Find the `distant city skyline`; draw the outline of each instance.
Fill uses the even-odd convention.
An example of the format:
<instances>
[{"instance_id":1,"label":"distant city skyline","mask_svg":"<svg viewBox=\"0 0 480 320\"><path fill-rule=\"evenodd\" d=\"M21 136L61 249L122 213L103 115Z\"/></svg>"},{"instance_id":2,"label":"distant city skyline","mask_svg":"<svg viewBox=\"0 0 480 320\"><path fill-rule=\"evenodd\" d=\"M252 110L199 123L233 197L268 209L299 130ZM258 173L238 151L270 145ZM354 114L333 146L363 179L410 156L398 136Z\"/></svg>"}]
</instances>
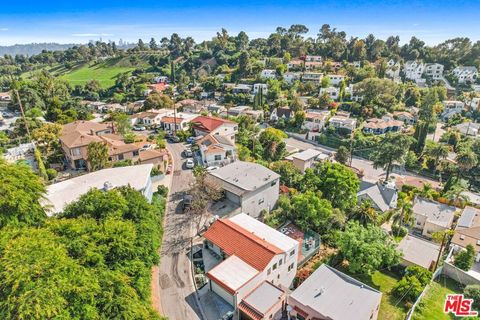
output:
<instances>
[{"instance_id":1,"label":"distant city skyline","mask_svg":"<svg viewBox=\"0 0 480 320\"><path fill-rule=\"evenodd\" d=\"M10 2L2 4L0 15L0 45L8 45L37 42L78 43L86 43L90 40L119 41L135 42L140 38L147 41L152 37L159 39L175 32L183 37L192 36L197 42L210 39L224 26L232 36L244 30L250 38L265 37L274 32L279 25L287 28L292 24L305 24L310 30L307 36L316 36L321 26L326 23L339 30L345 31L348 36L364 38L371 33L384 40L391 35L399 35L403 44L414 35L432 46L453 37L468 37L473 41L480 40L480 4L476 1L468 0L448 1L444 0L380 1L369 0L305 1L301 3L283 0L266 0L259 4L249 0L237 4L206 0L200 3L191 1L163 2L116 0L118 1L97 1L87 0L79 2L60 1L36 1L26 0L20 3Z\"/></svg>"}]
</instances>

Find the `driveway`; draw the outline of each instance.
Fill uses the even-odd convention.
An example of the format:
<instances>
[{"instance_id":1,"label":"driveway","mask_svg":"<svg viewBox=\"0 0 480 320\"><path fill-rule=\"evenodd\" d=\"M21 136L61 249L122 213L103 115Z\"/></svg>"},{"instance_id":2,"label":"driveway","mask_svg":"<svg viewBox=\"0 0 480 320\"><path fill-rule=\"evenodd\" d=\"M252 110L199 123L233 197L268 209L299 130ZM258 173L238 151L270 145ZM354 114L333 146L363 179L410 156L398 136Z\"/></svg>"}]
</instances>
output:
<instances>
[{"instance_id":1,"label":"driveway","mask_svg":"<svg viewBox=\"0 0 480 320\"><path fill-rule=\"evenodd\" d=\"M184 165L185 159L182 158L182 152L185 148L184 144L177 143L175 144L167 144L167 149L171 152L174 164L174 168L164 222L164 232L158 274L158 286L159 313L171 320L203 319L197 305L196 297L191 272L190 261L188 255L188 251L190 247L190 243L194 230L191 220L187 215L176 213L177 208L179 207L182 196L182 192L188 190L190 184L193 180L192 170L188 170L184 169Z\"/></svg>"}]
</instances>

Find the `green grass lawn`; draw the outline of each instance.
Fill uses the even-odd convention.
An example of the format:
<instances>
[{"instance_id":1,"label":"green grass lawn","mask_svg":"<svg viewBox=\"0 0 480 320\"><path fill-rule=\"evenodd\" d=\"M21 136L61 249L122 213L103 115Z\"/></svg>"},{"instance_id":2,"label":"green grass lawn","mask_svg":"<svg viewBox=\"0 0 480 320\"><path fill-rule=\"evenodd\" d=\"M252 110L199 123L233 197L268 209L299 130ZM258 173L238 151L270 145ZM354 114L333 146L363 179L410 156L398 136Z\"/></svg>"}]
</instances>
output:
<instances>
[{"instance_id":1,"label":"green grass lawn","mask_svg":"<svg viewBox=\"0 0 480 320\"><path fill-rule=\"evenodd\" d=\"M393 272L385 271L377 271L371 275L350 275L353 277L369 286L382 292L382 298L378 318L380 320L404 320L408 310L404 307L402 303L397 304L398 298L392 295L391 291L395 284L399 281L401 277ZM342 272L349 273L342 269Z\"/></svg>"},{"instance_id":2,"label":"green grass lawn","mask_svg":"<svg viewBox=\"0 0 480 320\"><path fill-rule=\"evenodd\" d=\"M96 64L94 65L85 65L77 69L75 69L63 75L62 78L68 81L72 86L79 85L83 85L90 80L95 79L99 81L102 87L107 88L113 86L116 78L119 74L132 71L136 68L131 67L111 65L112 64Z\"/></svg>"},{"instance_id":3,"label":"green grass lawn","mask_svg":"<svg viewBox=\"0 0 480 320\"><path fill-rule=\"evenodd\" d=\"M451 314L447 315L443 311L445 299L447 294L456 293L463 293L463 286L450 278L440 276L437 281L432 283L430 287L418 305L413 315L412 319L417 320L428 320L432 319L439 320L462 319L480 319L477 317L475 318L471 317L465 318L455 317Z\"/></svg>"}]
</instances>

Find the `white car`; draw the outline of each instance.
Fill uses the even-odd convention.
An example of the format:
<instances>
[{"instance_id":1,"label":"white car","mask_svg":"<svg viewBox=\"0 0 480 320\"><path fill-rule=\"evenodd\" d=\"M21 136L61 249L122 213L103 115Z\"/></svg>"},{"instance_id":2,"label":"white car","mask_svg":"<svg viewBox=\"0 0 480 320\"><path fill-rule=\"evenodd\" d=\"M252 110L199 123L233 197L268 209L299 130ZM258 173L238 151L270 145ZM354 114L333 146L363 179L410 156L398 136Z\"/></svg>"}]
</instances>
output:
<instances>
[{"instance_id":1,"label":"white car","mask_svg":"<svg viewBox=\"0 0 480 320\"><path fill-rule=\"evenodd\" d=\"M195 164L194 165L194 161L191 159L187 159L185 163L187 169L193 169Z\"/></svg>"}]
</instances>

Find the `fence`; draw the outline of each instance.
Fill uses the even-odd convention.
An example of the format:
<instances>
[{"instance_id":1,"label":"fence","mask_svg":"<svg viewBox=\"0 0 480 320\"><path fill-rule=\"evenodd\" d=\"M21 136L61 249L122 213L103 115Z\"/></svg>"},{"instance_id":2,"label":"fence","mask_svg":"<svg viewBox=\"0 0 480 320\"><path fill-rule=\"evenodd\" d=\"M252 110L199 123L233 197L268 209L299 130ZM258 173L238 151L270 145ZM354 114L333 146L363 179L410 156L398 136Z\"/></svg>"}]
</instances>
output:
<instances>
[{"instance_id":1,"label":"fence","mask_svg":"<svg viewBox=\"0 0 480 320\"><path fill-rule=\"evenodd\" d=\"M412 306L408 313L407 312L406 320L410 320L418 304L424 295L428 290L430 288L430 284L427 284ZM439 275L443 274L443 266L442 266L433 273L430 283L434 281Z\"/></svg>"}]
</instances>

